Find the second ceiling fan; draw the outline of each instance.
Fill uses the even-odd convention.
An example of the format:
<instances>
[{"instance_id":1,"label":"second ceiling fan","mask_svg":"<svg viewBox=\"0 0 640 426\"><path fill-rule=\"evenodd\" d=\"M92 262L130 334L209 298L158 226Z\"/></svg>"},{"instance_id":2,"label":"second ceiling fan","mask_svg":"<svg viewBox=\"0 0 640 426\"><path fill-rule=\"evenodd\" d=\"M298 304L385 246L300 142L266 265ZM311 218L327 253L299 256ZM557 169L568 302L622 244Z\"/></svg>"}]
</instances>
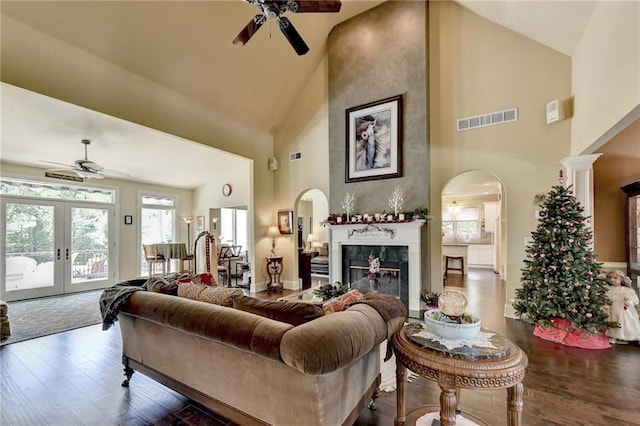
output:
<instances>
[{"instance_id":1,"label":"second ceiling fan","mask_svg":"<svg viewBox=\"0 0 640 426\"><path fill-rule=\"evenodd\" d=\"M314 1L298 0L244 0L248 3L258 6L262 13L255 16L238 35L232 43L239 46L244 46L265 22L269 19L277 18L278 26L298 55L305 55L309 50L309 48L288 18L282 16L285 12L298 13L336 13L340 11L341 5L341 1L337 0Z\"/></svg>"}]
</instances>

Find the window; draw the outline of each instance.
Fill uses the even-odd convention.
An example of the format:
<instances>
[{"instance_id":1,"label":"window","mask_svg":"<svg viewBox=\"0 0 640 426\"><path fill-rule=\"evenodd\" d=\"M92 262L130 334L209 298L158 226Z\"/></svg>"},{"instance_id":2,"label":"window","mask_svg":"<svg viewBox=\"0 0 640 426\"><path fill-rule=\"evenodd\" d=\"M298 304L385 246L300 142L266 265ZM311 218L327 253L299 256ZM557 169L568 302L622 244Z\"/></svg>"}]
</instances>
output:
<instances>
[{"instance_id":1,"label":"window","mask_svg":"<svg viewBox=\"0 0 640 426\"><path fill-rule=\"evenodd\" d=\"M171 242L175 241L176 235L176 198L169 196L163 196L144 194L141 197L140 227L141 237L141 245ZM140 251L141 273L144 275L148 274L147 265L141 246Z\"/></svg>"},{"instance_id":2,"label":"window","mask_svg":"<svg viewBox=\"0 0 640 426\"><path fill-rule=\"evenodd\" d=\"M0 194L7 196L20 197L32 197L42 199L50 199L70 201L83 201L113 204L115 203L115 190L107 188L95 188L65 184L60 184L44 182L19 180L17 179L1 178L0 183Z\"/></svg>"},{"instance_id":3,"label":"window","mask_svg":"<svg viewBox=\"0 0 640 426\"><path fill-rule=\"evenodd\" d=\"M443 237L452 237L455 239L469 240L469 239L479 237L479 209L476 207L464 207L453 210L443 209L442 216L443 219L442 226Z\"/></svg>"},{"instance_id":4,"label":"window","mask_svg":"<svg viewBox=\"0 0 640 426\"><path fill-rule=\"evenodd\" d=\"M248 247L247 232L247 210L243 208L222 208L220 212L220 244L237 245L242 246L242 251L246 251Z\"/></svg>"}]
</instances>

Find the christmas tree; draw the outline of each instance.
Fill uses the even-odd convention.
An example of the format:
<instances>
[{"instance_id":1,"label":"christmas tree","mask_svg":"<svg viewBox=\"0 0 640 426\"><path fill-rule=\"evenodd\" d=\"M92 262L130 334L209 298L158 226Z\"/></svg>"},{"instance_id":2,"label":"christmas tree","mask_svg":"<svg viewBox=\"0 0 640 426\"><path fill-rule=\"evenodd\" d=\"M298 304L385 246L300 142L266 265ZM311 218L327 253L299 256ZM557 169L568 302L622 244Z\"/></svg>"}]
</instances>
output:
<instances>
[{"instance_id":1,"label":"christmas tree","mask_svg":"<svg viewBox=\"0 0 640 426\"><path fill-rule=\"evenodd\" d=\"M583 330L591 334L595 334L609 327L616 327L618 323L613 323L607 320L607 314L603 307L611 303L606 294L605 279L602 273L601 264L597 263L591 246L592 232L586 226L587 218L583 216L584 209L574 196L571 186L567 188L560 184L553 187L541 205L539 213L540 219L536 230L532 234L532 242L527 246L522 278L521 288L516 290L516 298L513 306L517 315L527 322L547 328L554 327L554 320L565 319L571 323L567 330Z\"/></svg>"}]
</instances>

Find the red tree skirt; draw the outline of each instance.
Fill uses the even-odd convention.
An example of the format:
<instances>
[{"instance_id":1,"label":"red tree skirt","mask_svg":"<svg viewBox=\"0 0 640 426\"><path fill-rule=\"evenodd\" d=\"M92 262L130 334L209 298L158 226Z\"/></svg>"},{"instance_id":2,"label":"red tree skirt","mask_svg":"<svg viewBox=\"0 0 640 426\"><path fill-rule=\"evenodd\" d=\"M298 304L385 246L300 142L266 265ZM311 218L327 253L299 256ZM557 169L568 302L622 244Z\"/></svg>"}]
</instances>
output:
<instances>
[{"instance_id":1,"label":"red tree skirt","mask_svg":"<svg viewBox=\"0 0 640 426\"><path fill-rule=\"evenodd\" d=\"M563 344L563 345L583 348L588 349L606 349L611 347L606 336L602 331L595 335L587 333L583 330L567 330L571 323L568 319L553 318L554 327L550 328L541 327L540 325L536 325L533 332L534 336L550 341Z\"/></svg>"}]
</instances>

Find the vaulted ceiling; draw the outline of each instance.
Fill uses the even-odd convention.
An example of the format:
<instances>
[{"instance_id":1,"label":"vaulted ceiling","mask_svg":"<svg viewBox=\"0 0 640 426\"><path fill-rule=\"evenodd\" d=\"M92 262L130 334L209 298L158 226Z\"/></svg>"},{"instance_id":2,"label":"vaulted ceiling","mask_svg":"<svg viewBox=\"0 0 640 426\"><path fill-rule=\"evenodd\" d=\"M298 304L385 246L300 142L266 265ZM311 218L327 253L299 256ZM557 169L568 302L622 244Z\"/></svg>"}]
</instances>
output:
<instances>
[{"instance_id":1,"label":"vaulted ceiling","mask_svg":"<svg viewBox=\"0 0 640 426\"><path fill-rule=\"evenodd\" d=\"M325 54L326 37L335 25L383 2L380 1L343 0L340 13L287 14L311 50L304 56L297 56L273 20L268 21L243 48L230 43L258 11L256 7L241 0L203 1L3 1L0 6L2 13L2 67L9 66L5 57L20 52L26 40L16 37L13 29L25 26L91 54L98 60L104 60L176 92L230 119L261 131L273 132L294 102L298 92ZM474 1L458 1L464 6L485 17L568 55L572 52L581 36L594 7L594 2L556 1L518 2L512 1L478 2ZM73 124L45 127L32 125L28 113L10 121L2 114L2 160L25 163L27 158L42 159L43 146L37 145L52 140L68 140L72 149L81 150L77 133L69 132ZM12 136L20 134L23 139L28 132L48 132L28 136L36 144L27 146ZM109 167L110 155L122 157L122 152L114 149L113 154L105 151L99 159ZM67 162L79 157L67 158L52 151L53 161ZM127 148L141 151L130 156L143 155L147 147L141 143ZM3 101L3 110L11 109L13 105Z\"/></svg>"}]
</instances>

